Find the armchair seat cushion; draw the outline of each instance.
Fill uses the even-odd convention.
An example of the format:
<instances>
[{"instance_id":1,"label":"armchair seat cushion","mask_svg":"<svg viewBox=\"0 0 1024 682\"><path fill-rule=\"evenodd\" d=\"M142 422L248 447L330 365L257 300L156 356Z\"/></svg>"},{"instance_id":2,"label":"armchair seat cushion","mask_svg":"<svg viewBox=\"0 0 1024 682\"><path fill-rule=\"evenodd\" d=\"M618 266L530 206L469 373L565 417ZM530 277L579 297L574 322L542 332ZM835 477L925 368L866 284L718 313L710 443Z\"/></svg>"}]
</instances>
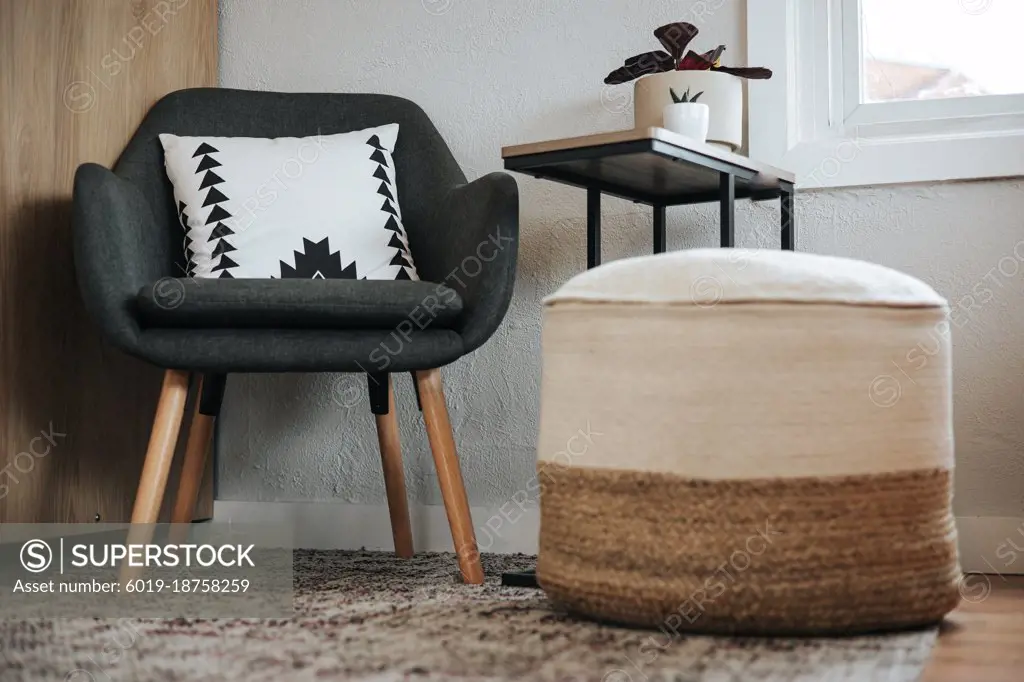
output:
<instances>
[{"instance_id":1,"label":"armchair seat cushion","mask_svg":"<svg viewBox=\"0 0 1024 682\"><path fill-rule=\"evenodd\" d=\"M276 329L391 330L405 324L410 332L414 329L451 329L462 312L464 302L455 291L443 285L422 281L403 281L323 279L215 279L165 278L141 288L137 295L139 313L145 328L231 329L239 328Z\"/></svg>"}]
</instances>

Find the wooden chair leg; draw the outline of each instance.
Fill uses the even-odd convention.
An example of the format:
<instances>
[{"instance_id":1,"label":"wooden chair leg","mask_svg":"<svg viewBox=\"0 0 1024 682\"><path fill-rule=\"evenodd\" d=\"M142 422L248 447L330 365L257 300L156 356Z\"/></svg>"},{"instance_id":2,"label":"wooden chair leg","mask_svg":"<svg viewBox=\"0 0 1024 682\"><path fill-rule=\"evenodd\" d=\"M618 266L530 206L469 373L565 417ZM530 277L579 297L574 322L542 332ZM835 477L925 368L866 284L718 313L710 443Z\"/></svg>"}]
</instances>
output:
<instances>
[{"instance_id":1,"label":"wooden chair leg","mask_svg":"<svg viewBox=\"0 0 1024 682\"><path fill-rule=\"evenodd\" d=\"M214 417L200 413L201 398L203 389L203 380L199 379L198 383L194 410L190 426L177 494L172 511L171 522L175 524L189 524L193 519L198 493L204 476L207 458L214 425Z\"/></svg>"},{"instance_id":2,"label":"wooden chair leg","mask_svg":"<svg viewBox=\"0 0 1024 682\"><path fill-rule=\"evenodd\" d=\"M131 518L132 524L152 524L157 522L173 458L188 391L188 373L180 370L166 370L144 464Z\"/></svg>"},{"instance_id":3,"label":"wooden chair leg","mask_svg":"<svg viewBox=\"0 0 1024 682\"><path fill-rule=\"evenodd\" d=\"M425 424L458 561L464 581L471 584L482 584L484 579L467 497L460 469L439 370L415 371L415 380L419 395Z\"/></svg>"},{"instance_id":4,"label":"wooden chair leg","mask_svg":"<svg viewBox=\"0 0 1024 682\"><path fill-rule=\"evenodd\" d=\"M402 558L411 558L414 553L412 533L405 482L396 409L390 374L380 378L387 381L387 390L388 410L387 414L376 414L375 419L392 531L396 555Z\"/></svg>"},{"instance_id":5,"label":"wooden chair leg","mask_svg":"<svg viewBox=\"0 0 1024 682\"><path fill-rule=\"evenodd\" d=\"M129 545L148 544L153 540L154 526L158 521L185 407L189 385L189 373L181 370L166 370L164 376L139 485L134 503L129 530L125 542ZM122 589L128 582L140 576L143 569L124 562L119 572Z\"/></svg>"}]
</instances>

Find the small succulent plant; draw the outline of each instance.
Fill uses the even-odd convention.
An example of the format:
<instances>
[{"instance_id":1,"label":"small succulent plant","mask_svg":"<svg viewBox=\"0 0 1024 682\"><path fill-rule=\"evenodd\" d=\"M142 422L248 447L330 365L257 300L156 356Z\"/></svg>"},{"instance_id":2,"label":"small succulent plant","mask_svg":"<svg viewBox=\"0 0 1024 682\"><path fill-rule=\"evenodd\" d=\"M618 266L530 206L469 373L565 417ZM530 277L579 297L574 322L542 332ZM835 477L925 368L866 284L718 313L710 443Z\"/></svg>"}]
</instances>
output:
<instances>
[{"instance_id":1,"label":"small succulent plant","mask_svg":"<svg viewBox=\"0 0 1024 682\"><path fill-rule=\"evenodd\" d=\"M747 79L770 79L773 71L762 67L730 67L721 65L721 56L725 49L724 44L702 54L686 49L699 32L695 25L685 22L675 22L658 28L653 33L665 49L644 53L627 59L623 65L610 73L605 79L605 83L611 85L626 83L648 74L676 71L716 71Z\"/></svg>"},{"instance_id":2,"label":"small succulent plant","mask_svg":"<svg viewBox=\"0 0 1024 682\"><path fill-rule=\"evenodd\" d=\"M684 92L682 96L679 96L673 88L669 88L672 101L677 104L684 103L696 103L699 97L705 93L703 91L699 92L691 97L689 88Z\"/></svg>"}]
</instances>

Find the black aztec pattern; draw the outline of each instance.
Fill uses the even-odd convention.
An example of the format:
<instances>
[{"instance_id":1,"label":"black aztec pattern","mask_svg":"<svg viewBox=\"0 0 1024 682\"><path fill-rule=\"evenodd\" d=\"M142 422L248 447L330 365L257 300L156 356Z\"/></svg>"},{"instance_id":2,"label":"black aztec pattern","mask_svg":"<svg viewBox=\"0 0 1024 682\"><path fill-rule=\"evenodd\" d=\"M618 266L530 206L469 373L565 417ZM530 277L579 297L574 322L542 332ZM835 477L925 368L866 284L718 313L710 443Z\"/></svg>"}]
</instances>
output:
<instances>
[{"instance_id":1,"label":"black aztec pattern","mask_svg":"<svg viewBox=\"0 0 1024 682\"><path fill-rule=\"evenodd\" d=\"M213 255L216 260L212 272L220 272L219 278L233 278L230 270L239 266L228 254L236 249L226 238L235 233L222 221L233 216L220 205L230 199L216 187L226 181L212 169L223 166L213 155L220 151L204 141L195 151L191 158L200 158L195 174L204 174L199 190L208 189L201 208L211 207L204 225L214 225L208 242L215 245Z\"/></svg>"},{"instance_id":2,"label":"black aztec pattern","mask_svg":"<svg viewBox=\"0 0 1024 682\"><path fill-rule=\"evenodd\" d=\"M390 214L384 228L393 232L388 246L397 249L389 264L400 266L395 280L411 280L410 271L413 267L409 253L408 238L398 218L398 212L395 206L394 192L386 169L387 161L381 141L377 135L373 135L367 140L367 144L374 149L369 158L378 164L373 177L381 181L377 193L383 197L381 211Z\"/></svg>"},{"instance_id":3,"label":"black aztec pattern","mask_svg":"<svg viewBox=\"0 0 1024 682\"><path fill-rule=\"evenodd\" d=\"M287 265L284 261L280 261L281 271L281 278L324 279L359 279L355 262L350 263L347 267L343 267L340 251L330 253L329 238L325 238L315 243L309 239L303 238L303 251L294 251L294 266Z\"/></svg>"},{"instance_id":4,"label":"black aztec pattern","mask_svg":"<svg viewBox=\"0 0 1024 682\"><path fill-rule=\"evenodd\" d=\"M193 244L189 236L190 227L189 222L190 219L187 213L188 207L184 201L178 201L178 214L179 222L183 227L185 234L184 244L185 262L185 273L187 277L193 277L195 273L195 265L194 260L195 250L192 248Z\"/></svg>"}]
</instances>

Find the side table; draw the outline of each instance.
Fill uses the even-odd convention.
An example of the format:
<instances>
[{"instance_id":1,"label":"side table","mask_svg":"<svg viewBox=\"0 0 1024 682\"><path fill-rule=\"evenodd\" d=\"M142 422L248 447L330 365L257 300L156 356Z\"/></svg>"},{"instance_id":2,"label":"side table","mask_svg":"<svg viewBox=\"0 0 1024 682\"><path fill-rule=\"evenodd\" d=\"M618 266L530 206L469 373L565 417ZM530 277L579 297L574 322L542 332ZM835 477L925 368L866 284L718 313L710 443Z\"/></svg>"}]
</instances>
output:
<instances>
[{"instance_id":1,"label":"side table","mask_svg":"<svg viewBox=\"0 0 1024 682\"><path fill-rule=\"evenodd\" d=\"M653 251L660 254L666 250L666 208L672 206L717 202L720 206L720 246L735 246L735 200L745 198L756 200L781 199L781 248L791 250L796 248L796 226L794 210L795 178L794 174L706 144L700 143L662 128L646 128L505 147L502 153L506 169L587 189L587 261L589 269L601 263L601 196L606 194L653 206Z\"/></svg>"}]
</instances>

